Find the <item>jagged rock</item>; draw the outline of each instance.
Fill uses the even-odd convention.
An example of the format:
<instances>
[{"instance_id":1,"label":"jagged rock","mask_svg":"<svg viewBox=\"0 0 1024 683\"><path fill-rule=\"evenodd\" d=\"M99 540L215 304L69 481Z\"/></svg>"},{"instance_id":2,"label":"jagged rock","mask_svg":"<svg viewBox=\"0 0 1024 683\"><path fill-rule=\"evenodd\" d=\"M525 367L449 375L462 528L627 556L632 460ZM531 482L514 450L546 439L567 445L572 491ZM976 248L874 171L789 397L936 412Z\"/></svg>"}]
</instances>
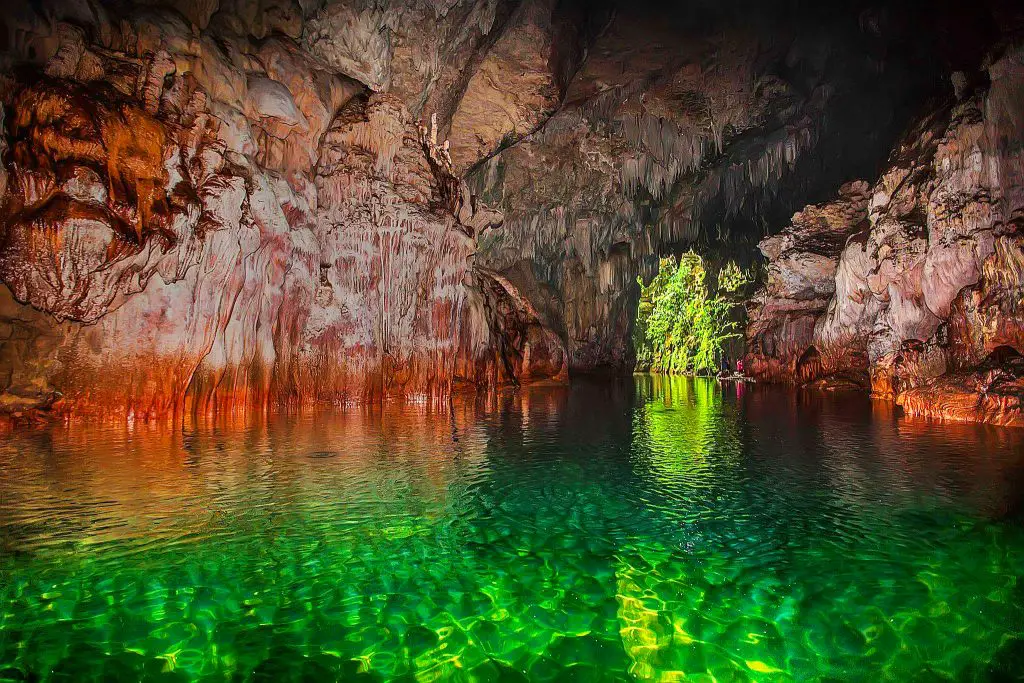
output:
<instances>
[{"instance_id":1,"label":"jagged rock","mask_svg":"<svg viewBox=\"0 0 1024 683\"><path fill-rule=\"evenodd\" d=\"M993 78L989 90L972 94L922 120L892 156L891 164L872 189L866 226L847 245L834 269L834 294L827 298L827 310L812 295L804 253L814 241L790 231L767 241L770 262L768 283L756 297L748 334L751 369L762 378L806 383L855 371L869 371L871 389L875 395L894 398L908 413L951 420L1022 424L1019 362L992 361L993 355L1016 358L1024 347L1020 321L1024 256L1019 218L1024 208L1016 177L1003 169L1018 167L1023 131L1017 114L1007 114L1006 99L1020 93L1024 77L1019 46L1004 51L989 68ZM777 323L778 311L792 307L792 298L809 303L797 309L803 324ZM784 249L797 250L801 258L786 258ZM815 321L812 334L807 321Z\"/></svg>"},{"instance_id":2,"label":"jagged rock","mask_svg":"<svg viewBox=\"0 0 1024 683\"><path fill-rule=\"evenodd\" d=\"M375 91L385 90L390 83L392 50L390 34L387 27L387 10L378 7L373 3L326 3L324 7L307 21L302 38L303 45L309 52L335 70L362 82Z\"/></svg>"},{"instance_id":3,"label":"jagged rock","mask_svg":"<svg viewBox=\"0 0 1024 683\"><path fill-rule=\"evenodd\" d=\"M850 241L867 227L868 185L861 180L843 186L836 201L808 207L794 215L790 226L778 234L761 241L758 246L769 263L766 284L752 299L748 306L748 348L747 367L749 372L763 379L781 380L796 376L800 382L818 381L822 366L834 362L827 357L823 359L819 348L808 354L814 342L816 322L826 311L838 285L837 271L840 266L840 255Z\"/></svg>"},{"instance_id":4,"label":"jagged rock","mask_svg":"<svg viewBox=\"0 0 1024 683\"><path fill-rule=\"evenodd\" d=\"M534 321L523 298L509 288L510 314L531 322L497 350L491 335L501 333L471 273L476 234L500 224L501 215L485 207L452 173L448 149L427 138L399 99L391 95L357 96L363 89L342 76L320 73L316 62L281 37L225 50L162 9L132 13L126 53L108 53L102 70L133 74L123 89L77 82L81 49L49 70L57 75L16 91L10 124L12 164L0 246L0 275L14 296L2 315L12 333L0 341L0 359L19 368L8 375L4 405L157 417L186 408L219 411L274 402L364 400L388 394L427 395L447 393L454 382L496 382L565 375L564 353L561 340ZM207 50L217 57L197 71Z\"/></svg>"},{"instance_id":5,"label":"jagged rock","mask_svg":"<svg viewBox=\"0 0 1024 683\"><path fill-rule=\"evenodd\" d=\"M15 104L11 130L15 167L0 246L0 276L18 298L54 315L58 319L73 318L92 323L107 312L116 298L141 290L154 270L160 252L175 240L171 227L172 204L167 193L167 129L137 105L108 91L89 90L65 81L44 81L22 92Z\"/></svg>"},{"instance_id":6,"label":"jagged rock","mask_svg":"<svg viewBox=\"0 0 1024 683\"><path fill-rule=\"evenodd\" d=\"M475 167L468 181L476 193L504 214L503 226L482 242L479 261L488 268L509 275L519 289L544 293L533 302L554 329L564 329L572 367L579 370L626 369L632 364L629 342L633 310L639 294L636 276L650 277L660 255L691 245L731 240L725 222L763 219L783 185L803 175L800 168L821 153L824 122L843 117L823 114L839 104L823 61L813 56L849 50L842 39L823 45L820 35L791 35L781 42L746 26L678 23L671 14L654 17L633 6L620 6L594 42L566 90L563 104L539 129ZM808 82L791 81L792 72L765 67L788 60L806 67ZM869 110L857 118L862 124L878 113ZM709 235L708 224L720 227Z\"/></svg>"},{"instance_id":7,"label":"jagged rock","mask_svg":"<svg viewBox=\"0 0 1024 683\"><path fill-rule=\"evenodd\" d=\"M992 354L997 356L972 371L944 373L919 386L904 389L898 393L896 401L908 414L945 421L960 422L983 422L1004 426L1024 427L1024 360L1009 347L1003 347L1008 352Z\"/></svg>"},{"instance_id":8,"label":"jagged rock","mask_svg":"<svg viewBox=\"0 0 1024 683\"><path fill-rule=\"evenodd\" d=\"M1024 235L1018 233L1010 235L1002 235L996 238L992 255L983 262L981 278L976 285L964 289L954 303L949 318L950 355L952 364L959 368L967 368L980 364L998 348L1014 348L1019 351L1024 345Z\"/></svg>"},{"instance_id":9,"label":"jagged rock","mask_svg":"<svg viewBox=\"0 0 1024 683\"><path fill-rule=\"evenodd\" d=\"M559 26L555 15L557 3L552 0L525 0L516 11L502 35L490 50L470 79L451 121L451 154L455 170L461 172L497 151L499 146L512 144L534 130L554 112L560 103L566 84L557 71L559 65L551 57L557 50L572 46L574 36L556 32L559 28L566 29L566 25Z\"/></svg>"},{"instance_id":10,"label":"jagged rock","mask_svg":"<svg viewBox=\"0 0 1024 683\"><path fill-rule=\"evenodd\" d=\"M0 159L5 157L8 150L4 110L0 106ZM8 173L5 166L0 163L0 196L7 197L7 192Z\"/></svg>"},{"instance_id":11,"label":"jagged rock","mask_svg":"<svg viewBox=\"0 0 1024 683\"><path fill-rule=\"evenodd\" d=\"M539 314L521 292L506 278L498 274L484 270L477 270L481 282L491 335L498 343L488 352L494 356L494 365L499 378L514 382L536 379L548 379L563 381L568 379L568 360L564 346L559 336L541 322Z\"/></svg>"},{"instance_id":12,"label":"jagged rock","mask_svg":"<svg viewBox=\"0 0 1024 683\"><path fill-rule=\"evenodd\" d=\"M211 18L220 8L221 0L174 0L170 2L166 0L144 0L139 4L160 5L172 7L179 12L188 20L203 30L207 27Z\"/></svg>"},{"instance_id":13,"label":"jagged rock","mask_svg":"<svg viewBox=\"0 0 1024 683\"><path fill-rule=\"evenodd\" d=\"M281 83L266 77L256 76L249 78L247 82L248 101L247 111L253 119L273 119L285 128L304 127L308 125L305 118L296 106L288 88Z\"/></svg>"}]
</instances>

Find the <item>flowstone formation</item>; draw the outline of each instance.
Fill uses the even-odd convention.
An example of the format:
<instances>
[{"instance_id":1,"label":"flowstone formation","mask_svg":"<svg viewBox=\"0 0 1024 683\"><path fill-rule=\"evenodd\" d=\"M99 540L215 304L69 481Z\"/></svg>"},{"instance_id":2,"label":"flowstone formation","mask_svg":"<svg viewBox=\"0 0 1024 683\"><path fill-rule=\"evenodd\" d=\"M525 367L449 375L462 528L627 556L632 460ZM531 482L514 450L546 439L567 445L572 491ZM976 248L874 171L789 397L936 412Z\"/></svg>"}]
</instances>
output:
<instances>
[{"instance_id":1,"label":"flowstone formation","mask_svg":"<svg viewBox=\"0 0 1024 683\"><path fill-rule=\"evenodd\" d=\"M450 145L438 136L436 114L422 122L395 93L371 91L376 72L350 68L366 85L333 68L346 62L338 51L325 55L324 12L315 13L306 32L299 7L136 6L115 18L102 4L56 4L13 11L4 18L9 39L2 72L4 164L0 270L0 376L5 411L58 407L150 418L186 409L219 410L279 403L369 400L391 395L421 398L446 394L458 383L491 384L531 377L566 377L565 355L556 337L545 333L514 287L472 267L478 234L501 223L501 216L481 205L454 173ZM472 52L488 29L484 4L449 20L469 31L447 49ZM441 74L398 73L397 66L386 73L409 92ZM404 47L389 44L396 66ZM504 325L505 317L517 320L514 333Z\"/></svg>"},{"instance_id":2,"label":"flowstone formation","mask_svg":"<svg viewBox=\"0 0 1024 683\"><path fill-rule=\"evenodd\" d=\"M955 98L920 121L892 154L889 165L871 188L864 181L846 185L836 201L810 207L794 216L791 227L759 244L769 263L767 283L749 306L748 365L759 378L831 387L859 385L882 397L894 399L909 414L955 420L1024 426L1024 159L1024 48L1019 43L998 51L981 74L954 74Z\"/></svg>"},{"instance_id":3,"label":"flowstone formation","mask_svg":"<svg viewBox=\"0 0 1024 683\"><path fill-rule=\"evenodd\" d=\"M0 412L46 411L144 417L324 402L364 402L396 397L422 401L458 390L532 381L565 381L572 372L633 369L632 329L641 275L652 275L660 257L687 249L739 256L800 205L825 198L846 179L871 175L946 68L938 56L949 28L993 39L945 9L926 16L851 2L839 8L808 8L802 3L662 3L567 0L17 0L0 13L0 377ZM965 302L958 309L972 322L988 304ZM1001 291L1001 270L978 285ZM963 12L989 16L984 3ZM1005 117L1020 108L1007 99Z\"/></svg>"}]
</instances>

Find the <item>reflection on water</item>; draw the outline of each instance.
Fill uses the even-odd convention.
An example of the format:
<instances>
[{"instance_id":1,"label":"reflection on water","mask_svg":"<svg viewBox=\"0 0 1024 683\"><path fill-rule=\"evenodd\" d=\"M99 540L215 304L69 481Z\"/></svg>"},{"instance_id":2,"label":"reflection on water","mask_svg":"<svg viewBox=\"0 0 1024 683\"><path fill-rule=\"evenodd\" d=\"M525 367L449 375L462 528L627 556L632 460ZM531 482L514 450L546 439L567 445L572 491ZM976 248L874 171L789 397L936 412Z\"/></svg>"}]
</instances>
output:
<instances>
[{"instance_id":1,"label":"reflection on water","mask_svg":"<svg viewBox=\"0 0 1024 683\"><path fill-rule=\"evenodd\" d=\"M1024 527L1021 523L1024 431L911 422L862 397L824 397L759 387L722 387L708 381L642 375L632 380L524 390L436 408L412 407L282 416L244 423L122 428L76 427L10 434L0 444L0 680L322 681L327 680L619 681L732 680L1008 680L1024 668Z\"/></svg>"}]
</instances>

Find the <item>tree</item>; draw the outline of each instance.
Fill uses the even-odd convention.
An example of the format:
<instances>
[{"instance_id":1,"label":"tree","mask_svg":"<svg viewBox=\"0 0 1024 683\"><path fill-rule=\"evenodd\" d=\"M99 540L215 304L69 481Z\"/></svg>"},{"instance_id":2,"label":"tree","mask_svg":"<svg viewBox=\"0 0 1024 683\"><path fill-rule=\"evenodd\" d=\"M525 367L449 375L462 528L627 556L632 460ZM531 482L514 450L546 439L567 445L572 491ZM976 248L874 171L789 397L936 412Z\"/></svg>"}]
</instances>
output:
<instances>
[{"instance_id":1,"label":"tree","mask_svg":"<svg viewBox=\"0 0 1024 683\"><path fill-rule=\"evenodd\" d=\"M677 258L671 257L661 259L659 272L649 285L641 283L641 295L634 335L638 369L676 374L693 373L698 374L715 372L724 341L738 336L738 324L729 317L736 304L735 294L749 282L749 276L731 261L720 271L717 290L713 295L709 290L705 268L700 256L690 250Z\"/></svg>"}]
</instances>

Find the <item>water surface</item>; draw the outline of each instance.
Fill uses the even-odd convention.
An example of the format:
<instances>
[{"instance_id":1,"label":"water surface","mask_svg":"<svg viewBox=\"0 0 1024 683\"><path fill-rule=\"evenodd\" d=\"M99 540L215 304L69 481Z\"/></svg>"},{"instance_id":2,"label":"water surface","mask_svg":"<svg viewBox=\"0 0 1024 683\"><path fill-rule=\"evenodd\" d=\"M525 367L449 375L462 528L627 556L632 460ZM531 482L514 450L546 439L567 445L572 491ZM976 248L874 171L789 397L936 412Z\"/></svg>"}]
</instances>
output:
<instances>
[{"instance_id":1,"label":"water surface","mask_svg":"<svg viewBox=\"0 0 1024 683\"><path fill-rule=\"evenodd\" d=\"M712 382L644 376L627 381L519 390L439 407L387 407L213 424L55 427L0 436L0 680L85 681L743 681L1014 680L1024 669L1024 430L939 425L905 419L866 399L820 397L761 387L723 389Z\"/></svg>"}]
</instances>

